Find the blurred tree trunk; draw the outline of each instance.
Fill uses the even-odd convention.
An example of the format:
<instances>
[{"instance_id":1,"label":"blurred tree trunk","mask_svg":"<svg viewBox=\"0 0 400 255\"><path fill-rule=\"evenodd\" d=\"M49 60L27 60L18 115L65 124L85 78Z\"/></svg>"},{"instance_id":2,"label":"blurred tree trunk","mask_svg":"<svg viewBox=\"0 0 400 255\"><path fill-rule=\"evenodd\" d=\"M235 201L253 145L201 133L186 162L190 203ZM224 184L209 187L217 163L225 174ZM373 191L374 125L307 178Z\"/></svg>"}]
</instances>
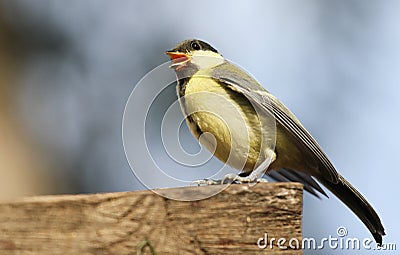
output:
<instances>
[{"instance_id":1,"label":"blurred tree trunk","mask_svg":"<svg viewBox=\"0 0 400 255\"><path fill-rule=\"evenodd\" d=\"M1 16L0 11L0 200L14 198L20 196L48 193L51 187L49 179L46 176L47 169L44 158L40 150L29 139L28 135L21 124L16 117L15 100L15 96L18 92L18 87L17 80L19 73L19 65L21 60L21 56L18 41L13 35L12 27L7 24Z\"/></svg>"}]
</instances>

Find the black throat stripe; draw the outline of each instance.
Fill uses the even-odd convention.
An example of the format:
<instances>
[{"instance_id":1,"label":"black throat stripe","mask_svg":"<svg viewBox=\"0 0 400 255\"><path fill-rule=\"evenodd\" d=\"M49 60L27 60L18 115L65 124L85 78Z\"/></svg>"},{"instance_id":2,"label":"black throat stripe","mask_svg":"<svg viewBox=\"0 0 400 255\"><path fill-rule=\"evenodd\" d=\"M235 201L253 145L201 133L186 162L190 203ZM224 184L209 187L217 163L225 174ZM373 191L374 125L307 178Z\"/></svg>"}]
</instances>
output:
<instances>
[{"instance_id":1,"label":"black throat stripe","mask_svg":"<svg viewBox=\"0 0 400 255\"><path fill-rule=\"evenodd\" d=\"M185 94L186 86L190 79L188 76L187 78L183 78L178 80L177 83L177 93L183 110L187 120L193 125L195 126L195 130L192 131L196 132L196 136L199 137L203 132L197 124L193 119L191 115L188 115L186 108L185 97L184 98Z\"/></svg>"}]
</instances>

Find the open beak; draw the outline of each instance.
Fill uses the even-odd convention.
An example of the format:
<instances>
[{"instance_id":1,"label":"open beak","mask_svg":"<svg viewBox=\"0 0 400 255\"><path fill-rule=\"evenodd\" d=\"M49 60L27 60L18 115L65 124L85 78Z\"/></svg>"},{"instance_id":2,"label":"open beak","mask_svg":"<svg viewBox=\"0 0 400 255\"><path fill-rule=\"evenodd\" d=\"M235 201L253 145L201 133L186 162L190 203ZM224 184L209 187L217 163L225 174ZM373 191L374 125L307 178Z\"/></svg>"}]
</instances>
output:
<instances>
[{"instance_id":1,"label":"open beak","mask_svg":"<svg viewBox=\"0 0 400 255\"><path fill-rule=\"evenodd\" d=\"M190 60L190 56L187 54L179 52L171 51L167 51L166 53L170 58L171 59L173 64L169 67L173 67L177 66L177 70L178 69L184 66L186 62L187 62Z\"/></svg>"}]
</instances>

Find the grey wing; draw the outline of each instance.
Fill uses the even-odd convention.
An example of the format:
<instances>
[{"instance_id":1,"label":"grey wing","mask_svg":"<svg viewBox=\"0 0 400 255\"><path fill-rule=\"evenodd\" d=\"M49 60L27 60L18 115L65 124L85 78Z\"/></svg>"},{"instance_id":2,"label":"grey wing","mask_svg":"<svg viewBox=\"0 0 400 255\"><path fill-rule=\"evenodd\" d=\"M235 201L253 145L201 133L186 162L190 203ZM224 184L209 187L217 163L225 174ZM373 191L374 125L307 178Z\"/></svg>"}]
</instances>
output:
<instances>
[{"instance_id":1,"label":"grey wing","mask_svg":"<svg viewBox=\"0 0 400 255\"><path fill-rule=\"evenodd\" d=\"M226 62L212 69L212 77L226 84L229 88L246 96L250 101L274 116L277 121L295 138L309 150L316 158L323 167L320 171L325 171L319 176L333 183L338 183L339 179L337 172L332 164L313 137L309 133L301 124L297 118L276 98L263 88L255 79L238 67L229 62Z\"/></svg>"}]
</instances>

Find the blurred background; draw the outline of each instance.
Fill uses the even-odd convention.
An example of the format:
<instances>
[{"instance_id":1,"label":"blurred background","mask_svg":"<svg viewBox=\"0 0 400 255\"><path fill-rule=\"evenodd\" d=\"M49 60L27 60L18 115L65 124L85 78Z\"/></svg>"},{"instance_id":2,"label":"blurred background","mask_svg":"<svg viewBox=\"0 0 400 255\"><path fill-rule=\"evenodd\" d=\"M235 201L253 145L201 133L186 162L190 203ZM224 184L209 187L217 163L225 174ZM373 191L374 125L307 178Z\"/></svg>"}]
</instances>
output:
<instances>
[{"instance_id":1,"label":"blurred background","mask_svg":"<svg viewBox=\"0 0 400 255\"><path fill-rule=\"evenodd\" d=\"M398 212L398 189L400 174L397 163L400 139L398 130L400 103L400 2L395 0L375 1L350 0L328 1L312 0L238 1L235 5L230 1L79 1L22 0L4 1L0 3L0 200L41 194L85 193L133 190L144 188L132 173L125 157L121 137L122 118L125 104L134 86L148 71L169 59L163 53L182 40L195 37L208 41L226 57L244 67L294 112L324 149L340 173L364 194L379 213L387 230L386 242L400 242ZM370 234L360 221L336 198L317 200L306 193L304 204L303 236L321 238L335 235L339 225L347 228L349 237L370 238ZM320 251L306 251L305 254L358 254L359 251L326 250ZM363 254L376 254L379 252L363 250ZM381 255L396 252L380 251Z\"/></svg>"}]
</instances>

